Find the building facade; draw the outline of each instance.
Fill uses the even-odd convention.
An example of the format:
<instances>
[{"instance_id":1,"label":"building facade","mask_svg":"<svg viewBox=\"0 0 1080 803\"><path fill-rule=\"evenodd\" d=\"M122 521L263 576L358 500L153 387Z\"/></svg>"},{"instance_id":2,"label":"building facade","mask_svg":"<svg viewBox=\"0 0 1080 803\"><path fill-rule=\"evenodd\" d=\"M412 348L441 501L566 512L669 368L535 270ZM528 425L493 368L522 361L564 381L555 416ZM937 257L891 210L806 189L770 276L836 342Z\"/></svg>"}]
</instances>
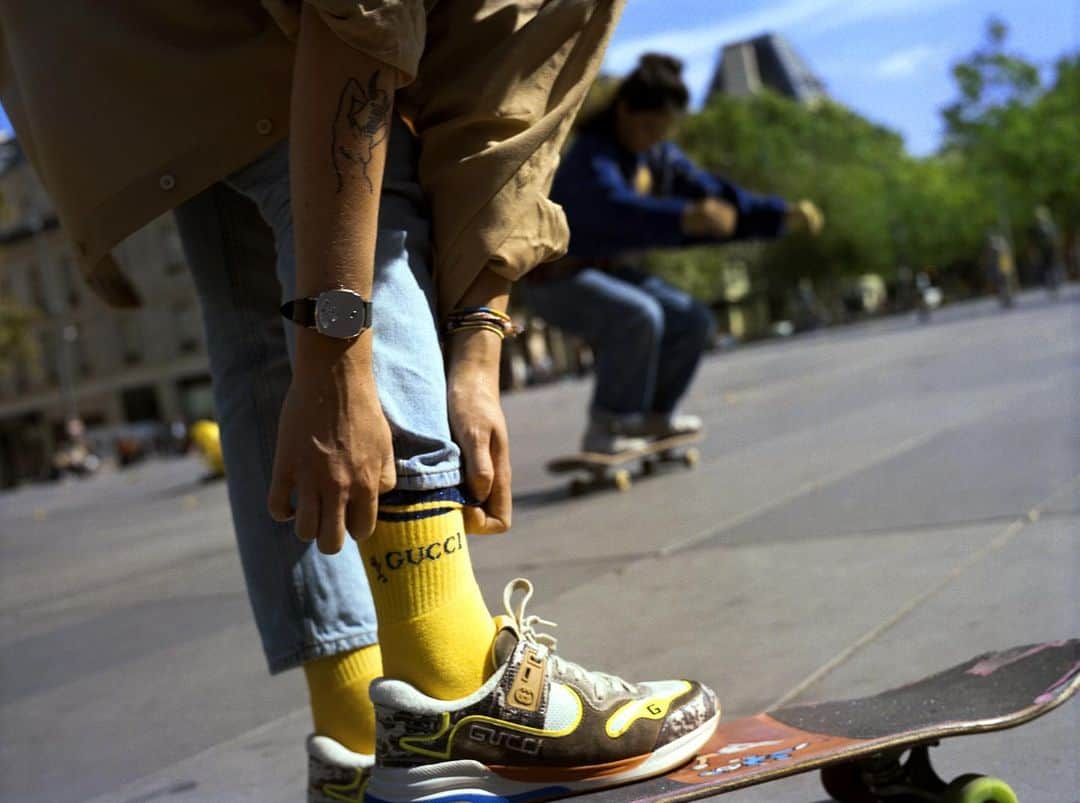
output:
<instances>
[{"instance_id":1,"label":"building facade","mask_svg":"<svg viewBox=\"0 0 1080 803\"><path fill-rule=\"evenodd\" d=\"M107 307L83 282L70 244L58 224L50 202L15 140L0 143L0 309L26 311L34 317L22 333L27 348L0 356L0 488L45 473L67 419L80 418L89 431L116 429L135 422L192 420L213 414L204 335L193 286L171 215L160 218L121 244L113 254L139 287L145 306L124 312Z\"/></svg>"},{"instance_id":2,"label":"building facade","mask_svg":"<svg viewBox=\"0 0 1080 803\"><path fill-rule=\"evenodd\" d=\"M751 39L726 45L722 48L721 57L707 96L711 98L717 94L740 96L753 95L767 89L803 103L814 103L826 97L824 85L784 38L775 34L764 34Z\"/></svg>"}]
</instances>

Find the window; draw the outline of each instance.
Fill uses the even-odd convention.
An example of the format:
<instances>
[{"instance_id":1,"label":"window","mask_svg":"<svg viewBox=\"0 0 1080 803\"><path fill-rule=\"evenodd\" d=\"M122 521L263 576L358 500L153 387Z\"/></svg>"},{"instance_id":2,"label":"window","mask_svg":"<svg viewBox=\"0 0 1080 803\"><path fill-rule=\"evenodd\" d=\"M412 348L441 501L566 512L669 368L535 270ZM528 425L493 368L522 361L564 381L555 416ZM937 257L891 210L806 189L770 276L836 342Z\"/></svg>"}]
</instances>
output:
<instances>
[{"instance_id":1,"label":"window","mask_svg":"<svg viewBox=\"0 0 1080 803\"><path fill-rule=\"evenodd\" d=\"M189 301L181 301L173 305L173 317L179 350L185 354L198 352L202 345L202 329L200 316L194 305Z\"/></svg>"},{"instance_id":2,"label":"window","mask_svg":"<svg viewBox=\"0 0 1080 803\"><path fill-rule=\"evenodd\" d=\"M138 312L118 313L118 322L124 363L129 366L138 364L142 361L143 353L143 347L140 322Z\"/></svg>"}]
</instances>

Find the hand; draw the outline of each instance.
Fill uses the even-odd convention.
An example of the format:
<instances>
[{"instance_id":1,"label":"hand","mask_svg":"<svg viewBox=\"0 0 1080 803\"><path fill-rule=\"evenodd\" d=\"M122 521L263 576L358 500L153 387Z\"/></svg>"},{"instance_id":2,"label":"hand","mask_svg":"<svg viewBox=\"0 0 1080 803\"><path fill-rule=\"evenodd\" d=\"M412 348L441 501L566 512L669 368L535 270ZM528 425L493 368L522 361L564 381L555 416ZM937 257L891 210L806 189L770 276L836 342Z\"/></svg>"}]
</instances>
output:
<instances>
[{"instance_id":1,"label":"hand","mask_svg":"<svg viewBox=\"0 0 1080 803\"><path fill-rule=\"evenodd\" d=\"M269 500L270 513L278 522L295 518L296 535L306 543L316 539L321 553L336 554L344 545L346 527L355 539L370 537L375 525L379 494L393 490L396 478L390 430L379 403L370 363L370 335L365 335L368 344L343 344L303 330L298 333L296 369L282 409ZM297 502L295 512L290 498L295 490Z\"/></svg>"},{"instance_id":2,"label":"hand","mask_svg":"<svg viewBox=\"0 0 1080 803\"><path fill-rule=\"evenodd\" d=\"M825 222L824 215L812 201L802 198L789 208L787 215L787 225L792 232L803 232L816 237L823 229Z\"/></svg>"},{"instance_id":3,"label":"hand","mask_svg":"<svg viewBox=\"0 0 1080 803\"><path fill-rule=\"evenodd\" d=\"M734 235L737 223L738 213L734 206L728 202L717 198L706 198L688 205L683 212L682 226L684 233L691 237L719 239L727 239Z\"/></svg>"},{"instance_id":4,"label":"hand","mask_svg":"<svg viewBox=\"0 0 1080 803\"><path fill-rule=\"evenodd\" d=\"M466 531L475 534L494 534L506 532L511 526L512 503L509 440L500 400L499 383L499 358L502 341L492 332L477 330L453 334L450 346L450 360L448 374L448 407L452 434L462 453L466 486L470 495L480 502L480 506L465 506L464 513Z\"/></svg>"}]
</instances>

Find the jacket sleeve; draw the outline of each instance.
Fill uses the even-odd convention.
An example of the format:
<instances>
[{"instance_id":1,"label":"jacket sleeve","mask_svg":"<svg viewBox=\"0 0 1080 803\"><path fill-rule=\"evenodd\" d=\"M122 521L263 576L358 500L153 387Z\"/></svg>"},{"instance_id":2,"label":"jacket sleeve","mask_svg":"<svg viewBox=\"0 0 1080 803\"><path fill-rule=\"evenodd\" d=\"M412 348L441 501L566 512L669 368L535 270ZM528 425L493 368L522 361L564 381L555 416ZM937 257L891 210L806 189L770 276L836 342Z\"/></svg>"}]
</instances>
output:
<instances>
[{"instance_id":1,"label":"jacket sleeve","mask_svg":"<svg viewBox=\"0 0 1080 803\"><path fill-rule=\"evenodd\" d=\"M397 85L402 86L414 80L424 47L426 32L426 12L424 0L262 0L262 4L288 38L295 41L299 32L301 5L304 1L318 13L327 26L344 42L359 51L397 70Z\"/></svg>"},{"instance_id":2,"label":"jacket sleeve","mask_svg":"<svg viewBox=\"0 0 1080 803\"><path fill-rule=\"evenodd\" d=\"M710 197L717 198L730 202L736 209L738 214L735 234L730 240L758 238L775 238L783 233L785 219L788 207L786 201L777 196L757 195L701 169L684 153L673 144L667 144L664 153L665 169L669 171L671 182L671 190L674 195L695 200Z\"/></svg>"},{"instance_id":3,"label":"jacket sleeve","mask_svg":"<svg viewBox=\"0 0 1080 803\"><path fill-rule=\"evenodd\" d=\"M399 107L420 140L419 178L432 212L435 275L440 311L452 309L485 266L514 281L538 264L563 255L569 236L564 211L547 197L568 129L600 65L602 54L625 0L456 0L437 3L428 18L427 45L416 82L398 94Z\"/></svg>"}]
</instances>

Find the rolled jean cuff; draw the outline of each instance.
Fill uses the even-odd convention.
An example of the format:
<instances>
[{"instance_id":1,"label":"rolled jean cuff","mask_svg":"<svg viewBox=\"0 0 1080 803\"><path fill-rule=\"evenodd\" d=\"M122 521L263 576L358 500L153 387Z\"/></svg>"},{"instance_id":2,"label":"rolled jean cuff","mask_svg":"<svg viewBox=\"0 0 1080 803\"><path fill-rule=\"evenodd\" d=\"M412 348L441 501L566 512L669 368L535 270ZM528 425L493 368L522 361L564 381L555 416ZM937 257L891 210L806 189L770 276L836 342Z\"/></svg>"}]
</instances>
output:
<instances>
[{"instance_id":1,"label":"rolled jean cuff","mask_svg":"<svg viewBox=\"0 0 1080 803\"><path fill-rule=\"evenodd\" d=\"M420 472L410 471L399 466L394 490L419 491L429 491L456 487L462 484L462 471L458 468L450 468L427 472Z\"/></svg>"},{"instance_id":2,"label":"rolled jean cuff","mask_svg":"<svg viewBox=\"0 0 1080 803\"><path fill-rule=\"evenodd\" d=\"M377 628L371 628L352 635L302 645L287 652L267 655L268 670L272 676L300 666L304 663L317 659L349 652L378 643Z\"/></svg>"}]
</instances>

